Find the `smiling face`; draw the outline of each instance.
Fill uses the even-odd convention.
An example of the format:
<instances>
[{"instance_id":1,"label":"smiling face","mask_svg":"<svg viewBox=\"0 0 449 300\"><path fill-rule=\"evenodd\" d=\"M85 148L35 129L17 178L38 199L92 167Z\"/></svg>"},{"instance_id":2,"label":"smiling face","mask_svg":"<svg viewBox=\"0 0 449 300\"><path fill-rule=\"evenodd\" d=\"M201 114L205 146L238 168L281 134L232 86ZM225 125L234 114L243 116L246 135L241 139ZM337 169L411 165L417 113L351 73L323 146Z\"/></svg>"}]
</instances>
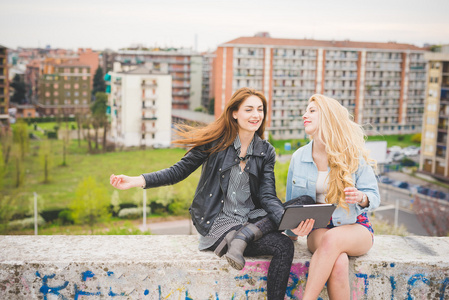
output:
<instances>
[{"instance_id":1,"label":"smiling face","mask_svg":"<svg viewBox=\"0 0 449 300\"><path fill-rule=\"evenodd\" d=\"M319 115L319 111L317 106L315 102L313 101L308 104L305 114L303 116L305 131L308 135L314 136L318 129L320 116Z\"/></svg>"},{"instance_id":2,"label":"smiling face","mask_svg":"<svg viewBox=\"0 0 449 300\"><path fill-rule=\"evenodd\" d=\"M233 118L236 119L239 126L239 132L240 136L243 132L249 132L253 133L257 131L261 125L263 121L264 117L264 113L262 100L258 96L250 95L247 99L243 101L238 110L233 112Z\"/></svg>"}]
</instances>

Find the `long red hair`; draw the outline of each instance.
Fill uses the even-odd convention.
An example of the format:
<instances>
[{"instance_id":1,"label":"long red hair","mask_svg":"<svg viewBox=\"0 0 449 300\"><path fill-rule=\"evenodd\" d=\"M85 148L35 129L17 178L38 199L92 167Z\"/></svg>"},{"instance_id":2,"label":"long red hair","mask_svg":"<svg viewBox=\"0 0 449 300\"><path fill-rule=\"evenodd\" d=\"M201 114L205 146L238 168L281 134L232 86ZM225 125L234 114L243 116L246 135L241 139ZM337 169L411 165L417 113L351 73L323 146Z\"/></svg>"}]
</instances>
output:
<instances>
[{"instance_id":1,"label":"long red hair","mask_svg":"<svg viewBox=\"0 0 449 300\"><path fill-rule=\"evenodd\" d=\"M232 96L230 100L227 104L223 112L218 119L204 127L195 127L183 124L181 125L177 125L177 134L181 137L172 143L192 147L200 146L214 141L218 141L216 145L210 149L211 154L225 149L233 143L237 135L239 128L237 121L233 117L233 112L237 111L242 103L249 97L253 95L261 99L263 107L264 116L261 125L256 133L262 138L265 130L267 111L267 102L265 96L260 92L248 87L244 87L237 90Z\"/></svg>"}]
</instances>

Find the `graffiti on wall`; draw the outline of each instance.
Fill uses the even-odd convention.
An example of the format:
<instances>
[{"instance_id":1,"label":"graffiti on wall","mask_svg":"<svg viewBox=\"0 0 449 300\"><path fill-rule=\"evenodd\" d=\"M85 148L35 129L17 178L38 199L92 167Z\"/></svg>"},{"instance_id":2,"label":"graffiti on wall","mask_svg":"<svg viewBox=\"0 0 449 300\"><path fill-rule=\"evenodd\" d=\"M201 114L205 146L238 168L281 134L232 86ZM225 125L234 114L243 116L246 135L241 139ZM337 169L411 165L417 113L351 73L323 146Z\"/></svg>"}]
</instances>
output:
<instances>
[{"instance_id":1,"label":"graffiti on wall","mask_svg":"<svg viewBox=\"0 0 449 300\"><path fill-rule=\"evenodd\" d=\"M120 278L116 278L113 271L107 271L103 274L96 274L92 271L88 270L81 273L79 282L60 281L55 274L45 274L36 270L35 277L39 282L39 294L44 300L56 298L65 300L72 299L88 299L90 295L94 300L99 296L107 296L113 298L127 297L159 300L172 298L190 300L196 299L193 295L196 287L181 279L179 287L174 288L164 284L153 286L134 288L129 291L117 290L124 286L120 282ZM352 299L367 299L374 288L382 284L382 290L386 295L391 294L390 299L413 299L418 295L426 296L430 289L434 299L445 299L446 288L449 284L449 278L436 278L434 274L417 273L404 275L400 272L390 272L396 267L394 263L384 264L382 269L370 274L359 272L354 274L355 278L352 283ZM256 261L254 262L247 262L240 275L235 277L236 285L236 292L232 295L221 296L219 291L211 291L211 298L216 300L225 299L251 299L266 293L266 284L269 261ZM309 263L293 263L291 270L286 296L290 299L302 299ZM96 276L104 276L107 280L98 280ZM397 287L406 287L401 290ZM99 281L92 285L95 280ZM90 285L85 284L90 281Z\"/></svg>"}]
</instances>

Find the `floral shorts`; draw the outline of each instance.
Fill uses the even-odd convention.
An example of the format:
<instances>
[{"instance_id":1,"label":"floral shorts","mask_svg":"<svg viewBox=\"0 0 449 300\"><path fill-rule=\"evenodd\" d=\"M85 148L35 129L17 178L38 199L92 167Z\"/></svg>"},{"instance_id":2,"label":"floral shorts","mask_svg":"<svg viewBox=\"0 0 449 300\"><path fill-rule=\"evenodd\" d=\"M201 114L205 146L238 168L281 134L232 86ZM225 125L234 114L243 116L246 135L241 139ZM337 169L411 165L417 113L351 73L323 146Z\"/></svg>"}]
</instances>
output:
<instances>
[{"instance_id":1,"label":"floral shorts","mask_svg":"<svg viewBox=\"0 0 449 300\"><path fill-rule=\"evenodd\" d=\"M363 212L363 213L357 216L356 223L354 224L359 224L365 227L369 230L371 234L373 239L374 239L374 232L371 224L365 212ZM333 225L332 218L331 218L328 225L327 224L326 228L331 229L337 226ZM312 231L316 229L315 227Z\"/></svg>"}]
</instances>

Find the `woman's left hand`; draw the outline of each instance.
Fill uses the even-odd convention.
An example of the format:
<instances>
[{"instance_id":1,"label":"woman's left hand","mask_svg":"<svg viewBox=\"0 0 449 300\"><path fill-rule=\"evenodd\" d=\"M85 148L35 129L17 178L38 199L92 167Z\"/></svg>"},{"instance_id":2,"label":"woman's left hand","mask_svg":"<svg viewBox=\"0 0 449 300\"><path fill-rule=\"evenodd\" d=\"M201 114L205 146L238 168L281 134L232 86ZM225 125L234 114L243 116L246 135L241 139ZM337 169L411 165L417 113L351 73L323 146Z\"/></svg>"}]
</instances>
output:
<instances>
[{"instance_id":1,"label":"woman's left hand","mask_svg":"<svg viewBox=\"0 0 449 300\"><path fill-rule=\"evenodd\" d=\"M348 187L344 189L345 195L345 199L346 203L351 204L356 204L361 202L363 198L363 192L359 191L357 188L353 187Z\"/></svg>"}]
</instances>

